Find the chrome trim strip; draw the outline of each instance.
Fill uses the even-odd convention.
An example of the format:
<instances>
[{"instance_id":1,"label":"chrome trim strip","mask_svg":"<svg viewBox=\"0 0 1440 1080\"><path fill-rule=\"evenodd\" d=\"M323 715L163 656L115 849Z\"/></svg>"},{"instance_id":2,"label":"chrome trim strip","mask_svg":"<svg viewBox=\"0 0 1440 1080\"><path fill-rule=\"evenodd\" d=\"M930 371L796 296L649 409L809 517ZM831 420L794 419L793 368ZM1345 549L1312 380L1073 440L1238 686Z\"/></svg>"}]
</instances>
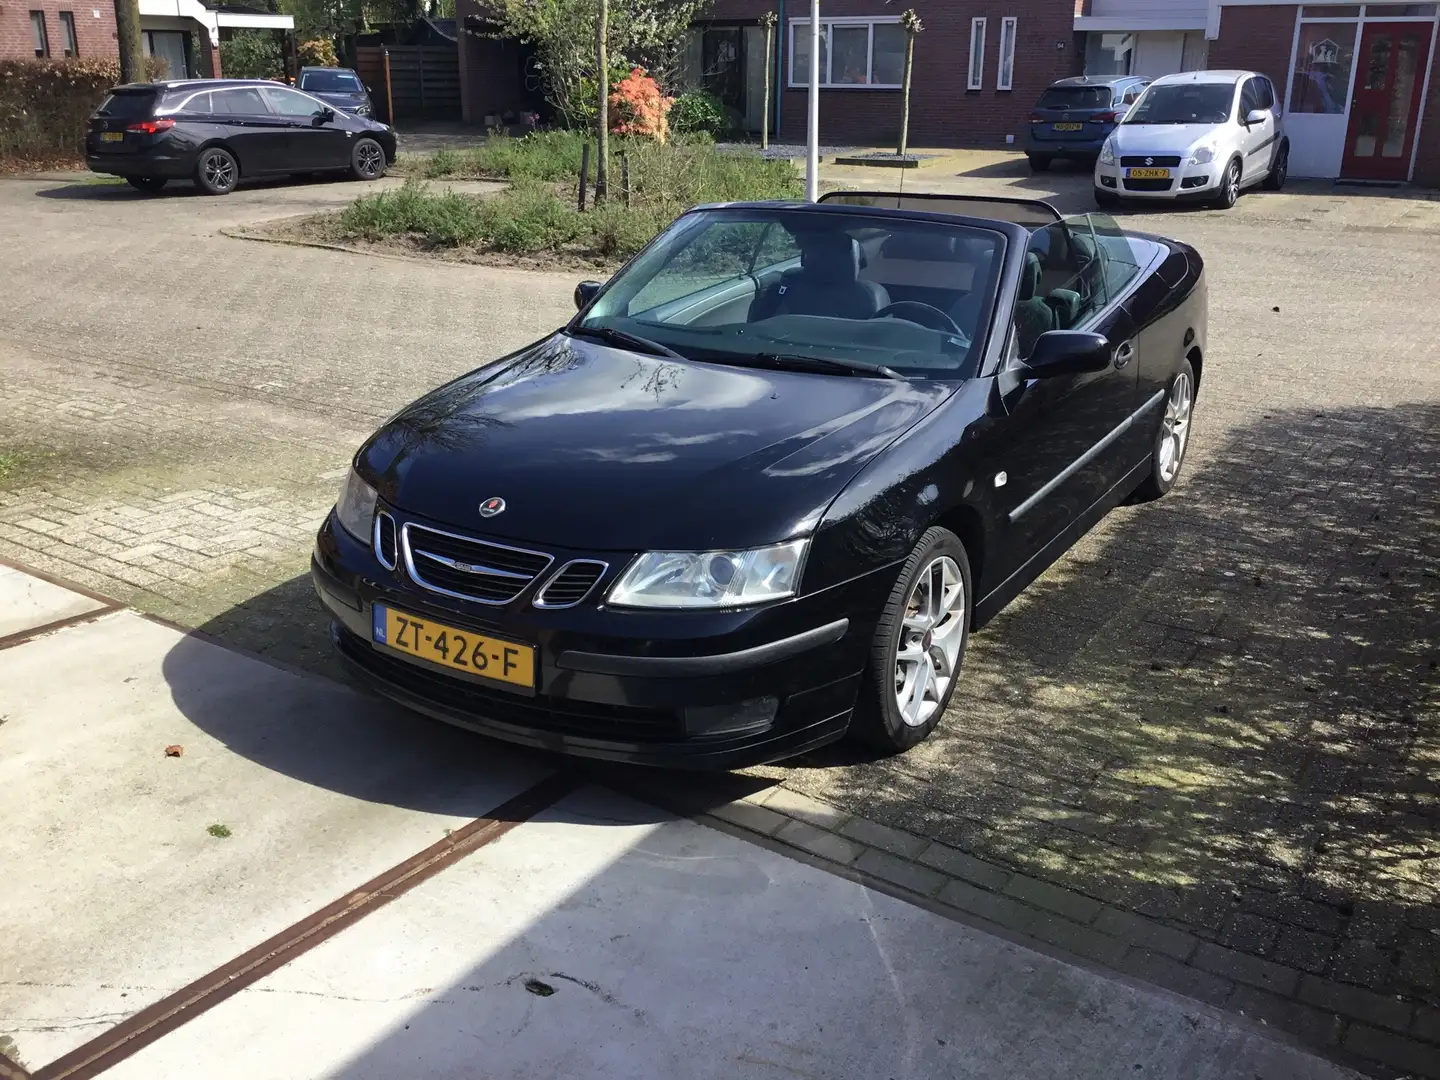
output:
<instances>
[{"instance_id":1,"label":"chrome trim strip","mask_svg":"<svg viewBox=\"0 0 1440 1080\"><path fill-rule=\"evenodd\" d=\"M421 587L437 594L491 607L503 606L516 600L524 591L524 584L510 597L500 600L491 600L450 590L426 581L416 569L410 536L412 527L419 531L432 533L462 541L543 558L547 561L530 580L534 580L544 575L554 561L554 557L546 553L511 546L413 523L405 522L400 529L400 545L407 573ZM426 557L432 557L429 553L421 552Z\"/></svg>"},{"instance_id":2,"label":"chrome trim strip","mask_svg":"<svg viewBox=\"0 0 1440 1080\"><path fill-rule=\"evenodd\" d=\"M574 559L565 563L551 575L539 589L532 603L535 608L546 610L559 610L573 607L583 602L601 581L608 570L608 563L600 560L588 559ZM566 570L576 565L591 565L599 567L599 571L587 589L574 601L561 604L553 604L545 602L545 593Z\"/></svg>"},{"instance_id":3,"label":"chrome trim strip","mask_svg":"<svg viewBox=\"0 0 1440 1080\"><path fill-rule=\"evenodd\" d=\"M507 571L477 563L464 563L436 553L422 550L416 553L421 557L439 563L459 572L481 576L490 576L513 580L530 581L536 576Z\"/></svg>"},{"instance_id":4,"label":"chrome trim strip","mask_svg":"<svg viewBox=\"0 0 1440 1080\"><path fill-rule=\"evenodd\" d=\"M394 571L397 565L399 556L399 535L393 516L383 510L377 510L375 514L372 529L372 549L378 562L387 570ZM387 563L382 554L381 535L381 518L389 521L396 557Z\"/></svg>"},{"instance_id":5,"label":"chrome trim strip","mask_svg":"<svg viewBox=\"0 0 1440 1080\"><path fill-rule=\"evenodd\" d=\"M1134 425L1134 423L1166 398L1168 392L1163 389L1158 391L1140 407L1083 454L1028 498L1008 513L1010 523L1016 522L1042 500L1086 465L1090 463Z\"/></svg>"}]
</instances>

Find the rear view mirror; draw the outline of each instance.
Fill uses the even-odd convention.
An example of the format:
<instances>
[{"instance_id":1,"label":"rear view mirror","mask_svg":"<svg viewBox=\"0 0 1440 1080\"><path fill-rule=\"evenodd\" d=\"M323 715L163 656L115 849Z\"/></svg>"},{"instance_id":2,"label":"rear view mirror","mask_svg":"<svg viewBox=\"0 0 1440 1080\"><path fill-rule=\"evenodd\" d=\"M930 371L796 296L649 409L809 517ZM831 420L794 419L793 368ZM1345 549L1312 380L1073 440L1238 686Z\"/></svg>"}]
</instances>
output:
<instances>
[{"instance_id":1,"label":"rear view mirror","mask_svg":"<svg viewBox=\"0 0 1440 1080\"><path fill-rule=\"evenodd\" d=\"M587 280L579 283L574 289L574 302L577 310L583 310L601 289L601 283Z\"/></svg>"},{"instance_id":2,"label":"rear view mirror","mask_svg":"<svg viewBox=\"0 0 1440 1080\"><path fill-rule=\"evenodd\" d=\"M1108 339L1102 335L1083 331L1060 330L1041 333L1025 363L1024 374L1033 379L1103 371L1109 368L1111 361L1111 351Z\"/></svg>"},{"instance_id":3,"label":"rear view mirror","mask_svg":"<svg viewBox=\"0 0 1440 1080\"><path fill-rule=\"evenodd\" d=\"M1267 117L1267 113L1263 110L1257 109L1252 109L1247 115L1245 119L1245 123L1247 127L1257 124L1262 124Z\"/></svg>"}]
</instances>

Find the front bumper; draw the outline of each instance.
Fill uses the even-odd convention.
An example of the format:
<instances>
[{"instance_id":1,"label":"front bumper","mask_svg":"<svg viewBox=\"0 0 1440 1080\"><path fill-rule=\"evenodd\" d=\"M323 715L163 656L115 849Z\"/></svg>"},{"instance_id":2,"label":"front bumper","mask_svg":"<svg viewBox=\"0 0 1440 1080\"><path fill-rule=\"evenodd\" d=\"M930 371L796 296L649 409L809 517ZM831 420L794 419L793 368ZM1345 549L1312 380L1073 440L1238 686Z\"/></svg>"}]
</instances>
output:
<instances>
[{"instance_id":1,"label":"front bumper","mask_svg":"<svg viewBox=\"0 0 1440 1080\"><path fill-rule=\"evenodd\" d=\"M1049 133L1027 132L1025 143L1025 152L1032 155L1081 160L1090 160L1097 157L1112 129L1107 128L1097 134L1084 131L1073 133Z\"/></svg>"},{"instance_id":2,"label":"front bumper","mask_svg":"<svg viewBox=\"0 0 1440 1080\"><path fill-rule=\"evenodd\" d=\"M1174 200L1196 199L1201 200L1213 198L1218 194L1223 174L1222 163L1213 162L1205 165L1181 165L1169 168L1171 176L1168 180L1136 180L1128 178L1129 168L1119 164L1105 165L1097 161L1094 174L1094 185L1097 191L1113 194L1125 199Z\"/></svg>"},{"instance_id":3,"label":"front bumper","mask_svg":"<svg viewBox=\"0 0 1440 1080\"><path fill-rule=\"evenodd\" d=\"M332 622L332 640L352 673L372 689L420 713L514 743L586 757L650 765L721 769L778 760L839 739L847 729L876 621L900 568L889 568L815 595L768 607L732 612L627 612L606 609L592 600L570 609L539 610L529 604L528 590L504 607L485 607L424 590L406 576L403 559L395 572L383 568L371 551L336 526L332 515L321 528L312 562L312 579ZM378 602L459 628L532 645L537 649L535 693L516 692L489 681L463 677L372 642L373 605ZM612 578L607 574L593 592L600 597Z\"/></svg>"}]
</instances>

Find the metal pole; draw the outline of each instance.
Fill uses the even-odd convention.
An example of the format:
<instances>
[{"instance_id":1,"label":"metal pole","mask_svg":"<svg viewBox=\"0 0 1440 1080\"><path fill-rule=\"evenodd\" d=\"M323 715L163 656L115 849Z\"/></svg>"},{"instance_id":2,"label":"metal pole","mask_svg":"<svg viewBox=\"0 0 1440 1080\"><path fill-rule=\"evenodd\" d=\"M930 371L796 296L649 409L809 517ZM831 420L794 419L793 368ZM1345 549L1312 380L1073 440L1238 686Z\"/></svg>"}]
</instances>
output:
<instances>
[{"instance_id":1,"label":"metal pole","mask_svg":"<svg viewBox=\"0 0 1440 1080\"><path fill-rule=\"evenodd\" d=\"M805 189L806 201L818 201L818 176L820 56L821 30L819 11L819 0L811 0L810 27L810 55L811 65L808 95L807 159Z\"/></svg>"},{"instance_id":2,"label":"metal pole","mask_svg":"<svg viewBox=\"0 0 1440 1080\"><path fill-rule=\"evenodd\" d=\"M589 181L590 153L590 147L587 141L582 146L578 198L578 210L583 213L586 209L587 188Z\"/></svg>"}]
</instances>

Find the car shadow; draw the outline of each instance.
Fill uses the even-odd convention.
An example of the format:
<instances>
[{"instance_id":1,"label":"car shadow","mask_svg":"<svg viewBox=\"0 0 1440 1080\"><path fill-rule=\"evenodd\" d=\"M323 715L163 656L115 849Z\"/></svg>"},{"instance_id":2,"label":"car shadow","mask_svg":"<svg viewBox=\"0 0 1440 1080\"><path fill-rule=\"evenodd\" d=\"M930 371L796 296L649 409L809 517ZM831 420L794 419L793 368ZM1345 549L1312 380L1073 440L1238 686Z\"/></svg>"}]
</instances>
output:
<instances>
[{"instance_id":1,"label":"car shadow","mask_svg":"<svg viewBox=\"0 0 1440 1080\"><path fill-rule=\"evenodd\" d=\"M98 179L63 184L53 187L41 188L34 193L41 198L68 201L152 201L170 198L211 198L190 180L172 180L159 192L141 192L122 180L111 181ZM242 181L231 194L334 183L351 179L347 175L337 173L273 177Z\"/></svg>"}]
</instances>

